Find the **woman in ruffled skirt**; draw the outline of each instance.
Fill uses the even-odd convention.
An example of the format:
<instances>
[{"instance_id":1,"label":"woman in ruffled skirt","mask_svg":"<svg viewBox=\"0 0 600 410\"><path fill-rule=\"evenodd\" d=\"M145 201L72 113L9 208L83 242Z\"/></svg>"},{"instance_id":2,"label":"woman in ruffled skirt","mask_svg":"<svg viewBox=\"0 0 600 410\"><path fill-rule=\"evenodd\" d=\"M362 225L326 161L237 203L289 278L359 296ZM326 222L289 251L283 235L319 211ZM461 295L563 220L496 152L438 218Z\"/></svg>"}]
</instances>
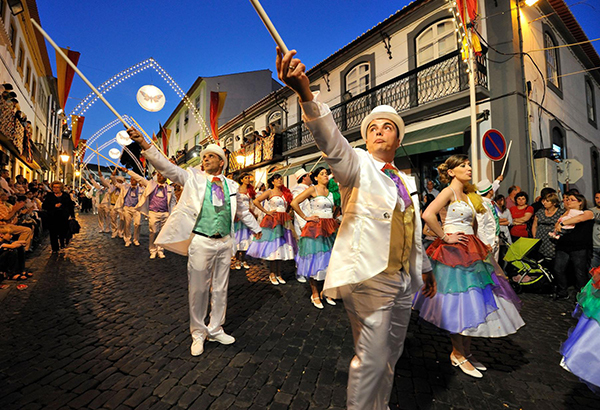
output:
<instances>
[{"instance_id":1,"label":"woman in ruffled skirt","mask_svg":"<svg viewBox=\"0 0 600 410\"><path fill-rule=\"evenodd\" d=\"M293 235L293 226L292 219L288 208L293 199L290 190L284 186L282 176L279 174L275 174L267 180L269 189L254 199L254 206L265 214L260 224L262 231L261 239L254 238L247 251L247 255L252 257L270 261L270 272L269 279L273 285L283 284L287 283L281 276L281 260L293 260L297 249L296 241ZM263 200L268 200L266 208L261 204Z\"/></svg>"},{"instance_id":2,"label":"woman in ruffled skirt","mask_svg":"<svg viewBox=\"0 0 600 410\"><path fill-rule=\"evenodd\" d=\"M333 193L328 189L329 181L329 171L321 166L311 174L311 179L314 185L305 190L292 201L291 205L296 214L307 221L303 229L298 242L298 251L296 255L297 275L309 279L311 290L311 301L316 308L323 309L316 281L324 281L339 223L334 217L336 203ZM311 206L311 214L306 216L299 205L306 200L310 200ZM326 298L327 302L332 305L336 304L332 299ZM339 197L337 205L339 207Z\"/></svg>"},{"instance_id":3,"label":"woman in ruffled skirt","mask_svg":"<svg viewBox=\"0 0 600 410\"><path fill-rule=\"evenodd\" d=\"M236 243L235 268L239 270L243 267L247 269L250 267L245 260L245 254L249 246L252 241L253 235L252 231L240 220L236 217L234 224L234 234ZM251 174L247 173L243 173L239 179L240 187L238 192L241 196L243 209L252 212L254 207L252 201L256 198L256 193L251 183Z\"/></svg>"},{"instance_id":4,"label":"woman in ruffled skirt","mask_svg":"<svg viewBox=\"0 0 600 410\"><path fill-rule=\"evenodd\" d=\"M573 316L578 318L578 323L570 332L569 337L564 343L561 349L562 358L561 365L584 381L596 394L600 394L600 266L591 270L592 278L583 288L577 297L577 304Z\"/></svg>"},{"instance_id":5,"label":"woman in ruffled skirt","mask_svg":"<svg viewBox=\"0 0 600 410\"><path fill-rule=\"evenodd\" d=\"M437 294L432 298L426 298L420 291L415 297L413 308L419 311L420 318L450 333L453 349L450 357L451 363L472 377L481 378L486 367L476 360L471 353L471 337L502 337L516 332L524 323L518 311L521 303L501 271L496 272L490 258L490 250L475 234L476 213L484 213L485 209L480 196L476 194L476 188L471 182L471 167L467 155L454 155L446 160L438 169L441 181L451 183L440 193L423 214L423 218L429 227L439 238L430 245L427 252L432 262L433 271L437 284ZM447 213L443 228L438 221L437 214L447 205Z\"/></svg>"}]
</instances>

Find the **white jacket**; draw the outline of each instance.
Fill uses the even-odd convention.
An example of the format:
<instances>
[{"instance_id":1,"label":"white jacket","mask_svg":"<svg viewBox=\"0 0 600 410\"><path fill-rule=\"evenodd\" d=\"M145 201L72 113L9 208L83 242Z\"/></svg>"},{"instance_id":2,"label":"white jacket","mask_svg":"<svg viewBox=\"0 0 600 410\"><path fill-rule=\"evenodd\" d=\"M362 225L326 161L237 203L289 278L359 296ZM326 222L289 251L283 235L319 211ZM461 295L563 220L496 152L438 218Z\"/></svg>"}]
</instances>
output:
<instances>
[{"instance_id":1,"label":"white jacket","mask_svg":"<svg viewBox=\"0 0 600 410\"><path fill-rule=\"evenodd\" d=\"M343 220L337 235L326 276L324 287L324 294L331 297L339 297L339 288L343 286L363 282L383 272L387 268L391 240L392 216L397 203L397 188L392 180L377 167L371 155L362 149L353 149L339 130L328 107L324 104L314 101L302 104L305 122L314 137L316 144L322 151L340 186L343 209ZM414 238L409 260L412 291L416 293L422 286L422 272L431 271L431 264L422 247L422 232L416 183L414 178L399 172L411 195L415 211Z\"/></svg>"},{"instance_id":2,"label":"white jacket","mask_svg":"<svg viewBox=\"0 0 600 410\"><path fill-rule=\"evenodd\" d=\"M145 188L138 200L138 204L134 209L142 213L143 215L148 216L149 210L150 195L156 188L159 185L155 179L149 180L149 181L142 177L136 174L135 178L137 179L139 184ZM166 183L165 185L167 189L167 195L168 211L170 214L173 210L177 202L177 200L174 194L174 188Z\"/></svg>"},{"instance_id":3,"label":"white jacket","mask_svg":"<svg viewBox=\"0 0 600 410\"><path fill-rule=\"evenodd\" d=\"M149 161L162 175L183 186L183 191L179 201L156 239L155 243L173 252L183 255L187 255L189 246L194 235L193 231L197 218L201 211L207 184L207 174L197 168L189 168L185 170L171 163L153 146L142 152ZM234 221L236 216L255 233L262 232L256 220L249 211L240 206L242 200L238 192L239 185L235 181L225 178L229 190L231 213L231 235L234 233ZM235 251L235 241L231 240L231 246Z\"/></svg>"}]
</instances>

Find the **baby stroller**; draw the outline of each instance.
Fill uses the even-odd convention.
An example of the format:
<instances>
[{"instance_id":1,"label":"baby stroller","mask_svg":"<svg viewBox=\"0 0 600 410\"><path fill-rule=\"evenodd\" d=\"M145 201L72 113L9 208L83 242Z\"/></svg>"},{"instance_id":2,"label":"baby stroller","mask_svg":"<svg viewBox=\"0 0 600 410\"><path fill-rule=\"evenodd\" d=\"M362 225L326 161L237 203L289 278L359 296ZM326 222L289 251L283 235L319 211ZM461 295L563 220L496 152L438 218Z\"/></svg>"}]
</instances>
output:
<instances>
[{"instance_id":1,"label":"baby stroller","mask_svg":"<svg viewBox=\"0 0 600 410\"><path fill-rule=\"evenodd\" d=\"M555 280L549 270L542 266L543 259L538 261L526 256L532 252L540 240L539 239L525 238L521 237L514 243L509 248L503 260L508 263L507 268L507 272L511 278L511 282L516 292L519 293L523 291L534 293L552 293L554 286L553 282Z\"/></svg>"}]
</instances>

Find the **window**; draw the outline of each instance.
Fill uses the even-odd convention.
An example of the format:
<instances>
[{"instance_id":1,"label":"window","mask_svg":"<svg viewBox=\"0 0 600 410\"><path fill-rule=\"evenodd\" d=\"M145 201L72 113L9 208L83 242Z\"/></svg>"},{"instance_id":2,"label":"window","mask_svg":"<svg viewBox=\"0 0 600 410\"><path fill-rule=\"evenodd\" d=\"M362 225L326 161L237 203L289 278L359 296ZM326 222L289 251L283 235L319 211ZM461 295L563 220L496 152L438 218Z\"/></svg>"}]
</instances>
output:
<instances>
[{"instance_id":1,"label":"window","mask_svg":"<svg viewBox=\"0 0 600 410\"><path fill-rule=\"evenodd\" d=\"M189 121L189 109L186 109L184 115L184 125L187 125Z\"/></svg>"},{"instance_id":2,"label":"window","mask_svg":"<svg viewBox=\"0 0 600 410\"><path fill-rule=\"evenodd\" d=\"M31 71L31 67L29 62L27 62L26 67L25 82L25 86L27 90L29 90L30 84Z\"/></svg>"},{"instance_id":3,"label":"window","mask_svg":"<svg viewBox=\"0 0 600 410\"><path fill-rule=\"evenodd\" d=\"M419 35L416 40L417 66L427 63L443 56L457 49L457 37L453 21L450 19L446 19L433 24Z\"/></svg>"},{"instance_id":4,"label":"window","mask_svg":"<svg viewBox=\"0 0 600 410\"><path fill-rule=\"evenodd\" d=\"M32 82L31 91L32 100L35 104L36 98L36 88L37 84L35 79L32 78Z\"/></svg>"},{"instance_id":5,"label":"window","mask_svg":"<svg viewBox=\"0 0 600 410\"><path fill-rule=\"evenodd\" d=\"M248 137L252 135L254 131L254 126L252 125L250 125L245 128L244 129L243 133L243 137Z\"/></svg>"},{"instance_id":6,"label":"window","mask_svg":"<svg viewBox=\"0 0 600 410\"><path fill-rule=\"evenodd\" d=\"M363 92L368 90L370 87L370 63L361 63L356 66L346 74L346 91L350 93L353 97Z\"/></svg>"},{"instance_id":7,"label":"window","mask_svg":"<svg viewBox=\"0 0 600 410\"><path fill-rule=\"evenodd\" d=\"M273 132L280 132L282 129L282 112L280 111L275 111L269 115L267 123Z\"/></svg>"},{"instance_id":8,"label":"window","mask_svg":"<svg viewBox=\"0 0 600 410\"><path fill-rule=\"evenodd\" d=\"M6 5L4 1L5 0L0 0L0 18L2 21L3 22L4 20L6 7L5 7Z\"/></svg>"},{"instance_id":9,"label":"window","mask_svg":"<svg viewBox=\"0 0 600 410\"><path fill-rule=\"evenodd\" d=\"M180 130L180 118L177 118L176 123L176 134L179 134Z\"/></svg>"},{"instance_id":10,"label":"window","mask_svg":"<svg viewBox=\"0 0 600 410\"><path fill-rule=\"evenodd\" d=\"M585 89L587 114L588 120L592 125L596 126L596 114L595 99L593 86L589 78L586 77L585 82Z\"/></svg>"},{"instance_id":11,"label":"window","mask_svg":"<svg viewBox=\"0 0 600 410\"><path fill-rule=\"evenodd\" d=\"M564 159L565 157L565 144L563 131L557 127L552 128L552 148L559 158Z\"/></svg>"},{"instance_id":12,"label":"window","mask_svg":"<svg viewBox=\"0 0 600 410\"><path fill-rule=\"evenodd\" d=\"M14 21L11 19L9 31L9 37L12 48L14 51L16 48L16 35L17 37L16 27Z\"/></svg>"},{"instance_id":13,"label":"window","mask_svg":"<svg viewBox=\"0 0 600 410\"><path fill-rule=\"evenodd\" d=\"M195 99L194 105L196 109L196 110L200 112L201 104L201 97L199 94Z\"/></svg>"},{"instance_id":14,"label":"window","mask_svg":"<svg viewBox=\"0 0 600 410\"><path fill-rule=\"evenodd\" d=\"M548 87L556 93L562 98L560 75L560 70L559 49L555 48L558 44L551 32L549 27L546 27L544 33L544 41L546 64L546 79Z\"/></svg>"},{"instance_id":15,"label":"window","mask_svg":"<svg viewBox=\"0 0 600 410\"><path fill-rule=\"evenodd\" d=\"M17 69L21 75L22 76L23 75L24 57L24 50L22 44L20 44L19 48L19 52L17 65Z\"/></svg>"}]
</instances>

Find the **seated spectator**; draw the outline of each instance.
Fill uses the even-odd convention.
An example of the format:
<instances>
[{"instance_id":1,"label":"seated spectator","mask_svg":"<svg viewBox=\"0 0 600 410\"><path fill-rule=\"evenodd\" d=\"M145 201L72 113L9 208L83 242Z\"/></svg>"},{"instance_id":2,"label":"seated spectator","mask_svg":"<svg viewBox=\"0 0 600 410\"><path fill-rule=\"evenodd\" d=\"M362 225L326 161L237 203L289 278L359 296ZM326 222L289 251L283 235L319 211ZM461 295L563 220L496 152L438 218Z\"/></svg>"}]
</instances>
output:
<instances>
[{"instance_id":1,"label":"seated spectator","mask_svg":"<svg viewBox=\"0 0 600 410\"><path fill-rule=\"evenodd\" d=\"M510 232L514 243L519 237L530 237L527 227L529 221L533 215L533 208L527 204L528 200L528 194L522 191L515 195L516 205L509 209L513 219L513 225Z\"/></svg>"},{"instance_id":2,"label":"seated spectator","mask_svg":"<svg viewBox=\"0 0 600 410\"><path fill-rule=\"evenodd\" d=\"M0 264L2 271L0 274L3 274L5 278L9 278L13 280L25 280L33 275L31 272L27 272L25 268L25 249L26 243L23 241L13 240L13 236L9 233L0 234Z\"/></svg>"},{"instance_id":3,"label":"seated spectator","mask_svg":"<svg viewBox=\"0 0 600 410\"><path fill-rule=\"evenodd\" d=\"M16 222L18 218L18 213L25 205L25 201L18 201L12 206L8 201L8 195L2 191L0 194L0 234L4 234L8 233L12 235L19 235L18 240L24 242L26 252L30 249L33 236L32 230L26 227L17 225Z\"/></svg>"}]
</instances>

